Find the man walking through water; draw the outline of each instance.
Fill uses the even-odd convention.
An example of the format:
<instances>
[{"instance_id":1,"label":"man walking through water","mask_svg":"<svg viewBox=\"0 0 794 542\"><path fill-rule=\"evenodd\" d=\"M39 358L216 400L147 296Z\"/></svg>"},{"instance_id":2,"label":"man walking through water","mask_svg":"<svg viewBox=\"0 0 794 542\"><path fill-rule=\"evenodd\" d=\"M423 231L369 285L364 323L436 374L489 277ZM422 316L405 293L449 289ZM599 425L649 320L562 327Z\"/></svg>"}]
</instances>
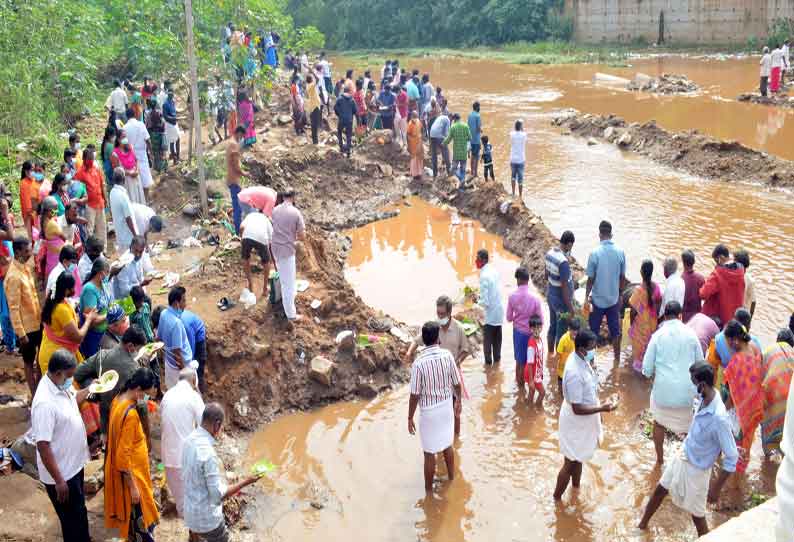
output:
<instances>
[{"instance_id":1,"label":"man walking through water","mask_svg":"<svg viewBox=\"0 0 794 542\"><path fill-rule=\"evenodd\" d=\"M620 357L621 333L621 289L626 282L625 273L626 261L624 252L612 240L612 225L607 221L602 221L599 226L600 245L589 255L586 272L588 277L586 289L585 303L590 303L591 307L589 319L589 324L593 333L598 337L603 317L607 318L609 333L613 346L615 361L619 363Z\"/></svg>"},{"instance_id":2,"label":"man walking through water","mask_svg":"<svg viewBox=\"0 0 794 542\"><path fill-rule=\"evenodd\" d=\"M502 330L502 325L505 314L503 307L500 288L499 274L495 267L489 263L489 254L487 250L481 248L477 253L475 264L480 271L479 282L480 287L478 303L484 313L483 344L485 365L490 365L501 362Z\"/></svg>"},{"instance_id":3,"label":"man walking through water","mask_svg":"<svg viewBox=\"0 0 794 542\"><path fill-rule=\"evenodd\" d=\"M424 472L425 490L427 494L432 494L436 465L436 454L442 451L450 481L454 479L454 457L452 446L454 435L454 423L455 413L459 414L461 407L461 385L454 358L451 353L438 345L439 337L439 323L432 321L424 324L422 331L422 339L427 348L421 352L412 365L410 381L410 394L408 418L408 430L411 435L415 434L414 416L418 405L420 411L419 428L422 447L424 454Z\"/></svg>"}]
</instances>

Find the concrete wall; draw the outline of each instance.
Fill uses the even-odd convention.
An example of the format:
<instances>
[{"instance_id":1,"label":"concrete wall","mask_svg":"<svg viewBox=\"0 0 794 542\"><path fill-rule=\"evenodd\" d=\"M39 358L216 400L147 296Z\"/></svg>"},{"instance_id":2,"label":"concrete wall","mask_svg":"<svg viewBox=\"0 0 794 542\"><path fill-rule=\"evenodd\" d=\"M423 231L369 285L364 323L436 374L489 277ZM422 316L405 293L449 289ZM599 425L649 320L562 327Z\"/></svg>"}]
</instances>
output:
<instances>
[{"instance_id":1,"label":"concrete wall","mask_svg":"<svg viewBox=\"0 0 794 542\"><path fill-rule=\"evenodd\" d=\"M664 40L669 43L714 43L719 44L744 42L753 37L764 37L772 21L777 18L794 18L794 0L566 0L566 12L574 18L574 33L576 41L586 43L611 42L630 42L641 39L654 44L659 39L660 13L664 12Z\"/></svg>"}]
</instances>

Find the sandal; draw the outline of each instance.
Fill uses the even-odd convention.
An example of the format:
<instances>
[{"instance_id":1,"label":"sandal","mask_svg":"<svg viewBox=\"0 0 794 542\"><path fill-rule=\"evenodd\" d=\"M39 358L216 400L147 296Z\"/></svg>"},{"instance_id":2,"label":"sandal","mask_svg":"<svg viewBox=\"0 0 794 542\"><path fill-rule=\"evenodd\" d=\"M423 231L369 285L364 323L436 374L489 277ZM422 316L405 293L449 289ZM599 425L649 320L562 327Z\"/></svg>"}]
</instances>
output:
<instances>
[{"instance_id":1,"label":"sandal","mask_svg":"<svg viewBox=\"0 0 794 542\"><path fill-rule=\"evenodd\" d=\"M219 246L220 243L220 239L218 235L211 235L207 238L206 243L210 246Z\"/></svg>"},{"instance_id":2,"label":"sandal","mask_svg":"<svg viewBox=\"0 0 794 542\"><path fill-rule=\"evenodd\" d=\"M226 297L222 297L218 302L217 305L220 311L226 311L235 306L235 303Z\"/></svg>"}]
</instances>

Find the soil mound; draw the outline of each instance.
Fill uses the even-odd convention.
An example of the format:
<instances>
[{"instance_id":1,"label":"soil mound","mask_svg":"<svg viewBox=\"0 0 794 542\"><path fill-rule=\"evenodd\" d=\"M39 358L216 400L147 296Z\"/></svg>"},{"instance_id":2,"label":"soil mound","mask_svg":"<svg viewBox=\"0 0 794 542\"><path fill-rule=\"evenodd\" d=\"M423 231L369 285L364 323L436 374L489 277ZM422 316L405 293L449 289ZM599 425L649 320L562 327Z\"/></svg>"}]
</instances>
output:
<instances>
[{"instance_id":1,"label":"soil mound","mask_svg":"<svg viewBox=\"0 0 794 542\"><path fill-rule=\"evenodd\" d=\"M553 125L561 127L568 133L588 138L590 143L605 141L625 149L645 155L655 161L688 173L706 178L737 182L753 182L779 187L794 187L794 163L750 148L735 141L722 141L695 131L671 133L651 121L644 124L635 123L629 124L621 117L584 114L570 110L557 115L552 121Z\"/></svg>"},{"instance_id":2,"label":"soil mound","mask_svg":"<svg viewBox=\"0 0 794 542\"><path fill-rule=\"evenodd\" d=\"M664 94L675 94L696 92L700 90L699 86L684 75L672 74L663 74L658 78L654 78L644 74L637 74L633 80L627 85L628 90Z\"/></svg>"}]
</instances>

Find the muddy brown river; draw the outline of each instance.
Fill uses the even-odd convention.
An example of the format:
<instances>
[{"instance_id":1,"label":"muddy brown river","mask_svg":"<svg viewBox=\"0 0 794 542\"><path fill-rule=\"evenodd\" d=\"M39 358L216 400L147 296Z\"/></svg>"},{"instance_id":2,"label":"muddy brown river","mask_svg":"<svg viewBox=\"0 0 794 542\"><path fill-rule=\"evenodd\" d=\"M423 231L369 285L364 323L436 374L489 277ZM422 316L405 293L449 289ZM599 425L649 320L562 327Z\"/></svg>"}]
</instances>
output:
<instances>
[{"instance_id":1,"label":"muddy brown river","mask_svg":"<svg viewBox=\"0 0 794 542\"><path fill-rule=\"evenodd\" d=\"M649 384L602 351L597 358L601 400L618 398L620 410L604 415L605 442L584 471L581 491L566 494L558 506L551 497L560 459L556 432L559 404L555 396L547 397L543 410L516 403L510 340L504 343L502 366L486 371L478 357L464 362L464 376L471 398L464 403L462 437L455 445L458 462L455 482L438 484L434 497L424 498L420 441L406 432L408 389L403 387L369 401L343 402L311 412L283 416L253 436L246 461L268 458L279 467L262 485L268 496L254 506L250 523L258 539L285 541L341 540L394 541L504 540L508 541L695 540L691 518L667 501L657 513L647 534L635 530L644 502L659 478L652 443L642 433L639 417L648 402ZM631 277L638 277L641 259L678 255L683 247L694 249L702 273L711 270L709 255L716 242L749 249L759 299L754 329L766 343L787 320L794 302L790 279L794 266L788 243L794 233L789 193L748 184L730 184L691 177L604 144L589 147L584 140L562 135L548 124L554 111L567 106L594 113L614 113L639 122L655 119L668 130L696 129L789 158L794 157L792 112L732 101L757 83L757 59L712 60L661 58L635 62L631 69L600 66L511 66L488 61L453 59L406 60L409 66L429 71L451 100L451 110L468 114L470 102L481 101L484 130L494 143L496 178L509 182L507 135L516 117L524 118L530 141L525 179L525 200L556 234L571 228L578 238L573 253L582 262L597 243L597 223L605 218L613 222L616 241L626 250ZM367 303L413 325L433 317L433 299L442 292L457 297L465 284L477 284L473 258L477 248L489 248L501 274L504 296L512 289L516 257L503 249L500 239L484 232L478 223L415 199L396 217L353 230L347 277ZM629 77L633 73L684 73L705 89L697 96L658 97L595 86L591 77L598 71ZM710 526L725 522L752 493L774 493L774 467L762 461L757 438L747 477L730 481L717 508L709 508Z\"/></svg>"}]
</instances>

